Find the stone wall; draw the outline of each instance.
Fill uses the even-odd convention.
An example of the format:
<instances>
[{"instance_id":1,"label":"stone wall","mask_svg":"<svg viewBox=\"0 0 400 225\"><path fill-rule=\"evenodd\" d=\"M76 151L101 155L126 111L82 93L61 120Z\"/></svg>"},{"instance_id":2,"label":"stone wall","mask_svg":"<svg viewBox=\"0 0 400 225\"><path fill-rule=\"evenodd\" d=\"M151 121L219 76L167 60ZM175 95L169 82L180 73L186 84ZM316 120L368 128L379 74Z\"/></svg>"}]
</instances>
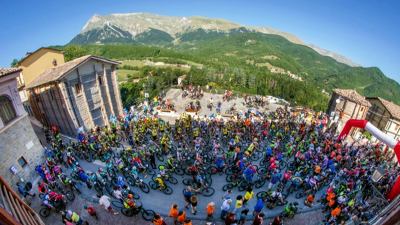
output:
<instances>
[{"instance_id":1,"label":"stone wall","mask_svg":"<svg viewBox=\"0 0 400 225\"><path fill-rule=\"evenodd\" d=\"M28 116L23 115L4 128L0 130L0 172L1 176L7 180L9 184L14 186L19 179L20 176L26 180L30 180L37 177L35 170L35 166L44 160L43 148L33 129ZM21 167L17 160L21 157L24 157L27 163L24 167ZM17 169L17 174L15 175L11 172L10 167L13 166Z\"/></svg>"}]
</instances>

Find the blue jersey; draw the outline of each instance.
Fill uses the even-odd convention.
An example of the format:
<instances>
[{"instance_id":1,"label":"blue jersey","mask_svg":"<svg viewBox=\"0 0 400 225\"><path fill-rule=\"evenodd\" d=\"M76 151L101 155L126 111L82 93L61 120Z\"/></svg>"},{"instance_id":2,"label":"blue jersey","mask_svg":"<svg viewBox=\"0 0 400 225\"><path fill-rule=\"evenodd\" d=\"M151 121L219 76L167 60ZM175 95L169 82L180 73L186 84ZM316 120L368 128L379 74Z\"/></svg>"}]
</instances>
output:
<instances>
[{"instance_id":1,"label":"blue jersey","mask_svg":"<svg viewBox=\"0 0 400 225\"><path fill-rule=\"evenodd\" d=\"M266 151L266 156L270 157L271 155L272 157L272 148L269 146L267 146Z\"/></svg>"}]
</instances>

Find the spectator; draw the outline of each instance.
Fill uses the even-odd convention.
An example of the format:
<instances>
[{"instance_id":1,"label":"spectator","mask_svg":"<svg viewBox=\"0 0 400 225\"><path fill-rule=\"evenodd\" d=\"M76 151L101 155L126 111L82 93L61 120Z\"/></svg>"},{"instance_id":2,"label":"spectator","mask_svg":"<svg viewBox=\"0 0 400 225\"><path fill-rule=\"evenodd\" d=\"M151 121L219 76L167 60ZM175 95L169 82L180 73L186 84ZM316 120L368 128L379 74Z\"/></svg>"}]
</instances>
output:
<instances>
[{"instance_id":1,"label":"spectator","mask_svg":"<svg viewBox=\"0 0 400 225\"><path fill-rule=\"evenodd\" d=\"M248 187L245 194L243 204L246 205L246 204L249 200L253 198L254 194L253 189L252 191L252 187Z\"/></svg>"},{"instance_id":2,"label":"spectator","mask_svg":"<svg viewBox=\"0 0 400 225\"><path fill-rule=\"evenodd\" d=\"M209 202L206 208L207 216L207 220L211 220L213 217L213 215L215 211L215 204L214 202L210 202L210 204Z\"/></svg>"},{"instance_id":3,"label":"spectator","mask_svg":"<svg viewBox=\"0 0 400 225\"><path fill-rule=\"evenodd\" d=\"M173 204L170 209L169 213L169 217L172 217L174 221L174 225L178 224L177 223L178 214L179 214L178 206L177 204Z\"/></svg>"},{"instance_id":4,"label":"spectator","mask_svg":"<svg viewBox=\"0 0 400 225\"><path fill-rule=\"evenodd\" d=\"M97 221L98 219L97 213L95 209L92 205L87 206L85 205L84 207L90 216L94 217Z\"/></svg>"},{"instance_id":5,"label":"spectator","mask_svg":"<svg viewBox=\"0 0 400 225\"><path fill-rule=\"evenodd\" d=\"M197 203L197 198L194 194L193 196L191 196L190 200L191 204L192 210L191 209L192 214L196 215L197 211L197 207L198 201Z\"/></svg>"},{"instance_id":6,"label":"spectator","mask_svg":"<svg viewBox=\"0 0 400 225\"><path fill-rule=\"evenodd\" d=\"M109 197L105 195L103 195L99 200L99 204L103 206L104 206L104 208L110 213L114 213L112 214L116 215L120 213L114 211L111 206L110 197Z\"/></svg>"},{"instance_id":7,"label":"spectator","mask_svg":"<svg viewBox=\"0 0 400 225\"><path fill-rule=\"evenodd\" d=\"M186 204L185 207L187 210L189 207L190 204L191 206L191 200L192 194L193 196L192 190L190 186L188 186L184 189L183 193Z\"/></svg>"},{"instance_id":8,"label":"spectator","mask_svg":"<svg viewBox=\"0 0 400 225\"><path fill-rule=\"evenodd\" d=\"M183 225L192 225L192 221L189 219L187 219L185 220Z\"/></svg>"},{"instance_id":9,"label":"spectator","mask_svg":"<svg viewBox=\"0 0 400 225\"><path fill-rule=\"evenodd\" d=\"M226 217L225 220L225 225L232 225L236 223L235 216L235 215L236 214L232 213L229 212Z\"/></svg>"},{"instance_id":10,"label":"spectator","mask_svg":"<svg viewBox=\"0 0 400 225\"><path fill-rule=\"evenodd\" d=\"M263 221L264 213L260 212L262 213L257 214L254 219L252 225L262 225L263 223Z\"/></svg>"},{"instance_id":11,"label":"spectator","mask_svg":"<svg viewBox=\"0 0 400 225\"><path fill-rule=\"evenodd\" d=\"M254 215L258 215L262 210L264 207L264 200L261 198L260 197L257 201L257 202L254 208Z\"/></svg>"},{"instance_id":12,"label":"spectator","mask_svg":"<svg viewBox=\"0 0 400 225\"><path fill-rule=\"evenodd\" d=\"M159 214L155 214L152 222L153 222L154 225L166 225L165 221L163 219Z\"/></svg>"},{"instance_id":13,"label":"spectator","mask_svg":"<svg viewBox=\"0 0 400 225\"><path fill-rule=\"evenodd\" d=\"M180 224L183 224L186 219L186 212L184 211L180 211L178 215L177 220Z\"/></svg>"},{"instance_id":14,"label":"spectator","mask_svg":"<svg viewBox=\"0 0 400 225\"><path fill-rule=\"evenodd\" d=\"M232 200L231 199L228 199L224 200L224 201L221 207L221 214L220 218L224 220L231 207Z\"/></svg>"},{"instance_id":15,"label":"spectator","mask_svg":"<svg viewBox=\"0 0 400 225\"><path fill-rule=\"evenodd\" d=\"M240 214L240 216L238 224L240 225L244 225L249 211L249 209L243 209Z\"/></svg>"}]
</instances>

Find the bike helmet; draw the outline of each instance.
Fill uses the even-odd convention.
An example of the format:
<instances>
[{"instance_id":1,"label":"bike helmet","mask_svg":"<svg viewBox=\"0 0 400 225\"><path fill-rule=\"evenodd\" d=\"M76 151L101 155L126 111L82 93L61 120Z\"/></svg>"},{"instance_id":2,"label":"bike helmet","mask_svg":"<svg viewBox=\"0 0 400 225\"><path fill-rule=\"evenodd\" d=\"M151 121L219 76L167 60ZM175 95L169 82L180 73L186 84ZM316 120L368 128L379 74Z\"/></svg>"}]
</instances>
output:
<instances>
[{"instance_id":1,"label":"bike helmet","mask_svg":"<svg viewBox=\"0 0 400 225\"><path fill-rule=\"evenodd\" d=\"M161 178L161 175L159 174L158 173L157 178Z\"/></svg>"},{"instance_id":2,"label":"bike helmet","mask_svg":"<svg viewBox=\"0 0 400 225\"><path fill-rule=\"evenodd\" d=\"M128 194L127 198L128 196L128 199L133 199L133 195L132 194Z\"/></svg>"},{"instance_id":3,"label":"bike helmet","mask_svg":"<svg viewBox=\"0 0 400 225\"><path fill-rule=\"evenodd\" d=\"M164 170L166 168L163 166L159 166L159 168L160 170Z\"/></svg>"}]
</instances>

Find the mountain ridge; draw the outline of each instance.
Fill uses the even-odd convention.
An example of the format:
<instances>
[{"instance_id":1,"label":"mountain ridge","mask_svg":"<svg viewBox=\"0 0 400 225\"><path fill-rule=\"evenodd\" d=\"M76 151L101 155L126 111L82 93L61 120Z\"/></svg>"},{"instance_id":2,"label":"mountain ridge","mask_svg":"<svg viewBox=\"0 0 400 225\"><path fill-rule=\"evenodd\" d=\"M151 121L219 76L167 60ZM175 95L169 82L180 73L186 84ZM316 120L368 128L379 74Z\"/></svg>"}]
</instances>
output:
<instances>
[{"instance_id":1,"label":"mountain ridge","mask_svg":"<svg viewBox=\"0 0 400 225\"><path fill-rule=\"evenodd\" d=\"M352 66L360 66L346 57L336 53L311 44L304 43L301 39L294 35L287 32L284 32L268 27L246 26L223 19L215 18L211 18L200 16L181 17L175 16L164 16L156 14L139 12L135 13L116 13L102 16L97 14L93 15L85 24L78 35L81 37L87 35L94 30L98 31L107 25L111 25L116 27L131 34L132 43L134 38L134 37L149 30L150 28L162 31L167 33L175 39L178 34L197 29L224 31L225 32L235 28L244 27L250 30L268 34L273 34L281 36L293 43L310 47L322 55L328 56L333 58L337 61ZM74 39L70 43L75 44L83 44L81 43ZM104 44L101 40L97 40L93 44ZM86 41L84 44L89 44Z\"/></svg>"}]
</instances>

